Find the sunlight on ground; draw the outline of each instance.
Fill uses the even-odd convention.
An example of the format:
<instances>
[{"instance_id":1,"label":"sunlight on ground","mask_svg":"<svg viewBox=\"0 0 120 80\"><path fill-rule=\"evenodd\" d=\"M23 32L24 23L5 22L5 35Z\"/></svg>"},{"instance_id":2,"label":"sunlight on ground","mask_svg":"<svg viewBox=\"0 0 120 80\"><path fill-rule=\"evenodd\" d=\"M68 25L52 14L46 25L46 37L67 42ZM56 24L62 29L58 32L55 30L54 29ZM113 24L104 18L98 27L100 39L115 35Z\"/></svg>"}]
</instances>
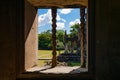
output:
<instances>
[{"instance_id":1,"label":"sunlight on ground","mask_svg":"<svg viewBox=\"0 0 120 80\"><path fill-rule=\"evenodd\" d=\"M38 59L40 58L43 59L49 58L47 59L52 59L52 50L38 50ZM45 65L47 61L48 62L52 60L38 60L38 65L39 67L40 65L40 67ZM62 53L65 51L63 50L61 51L59 52ZM57 52L57 57L59 54L57 50Z\"/></svg>"}]
</instances>

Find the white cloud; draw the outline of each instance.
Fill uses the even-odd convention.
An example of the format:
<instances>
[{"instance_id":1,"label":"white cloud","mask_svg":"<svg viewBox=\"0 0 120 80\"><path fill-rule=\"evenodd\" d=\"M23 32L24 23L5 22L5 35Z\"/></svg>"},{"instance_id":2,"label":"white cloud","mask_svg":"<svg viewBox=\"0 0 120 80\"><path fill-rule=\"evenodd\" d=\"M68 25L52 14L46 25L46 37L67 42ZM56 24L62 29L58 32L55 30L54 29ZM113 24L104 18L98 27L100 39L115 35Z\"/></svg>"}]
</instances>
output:
<instances>
[{"instance_id":1,"label":"white cloud","mask_svg":"<svg viewBox=\"0 0 120 80\"><path fill-rule=\"evenodd\" d=\"M75 20L70 22L69 25L71 26L78 23L80 24L80 19L75 19Z\"/></svg>"},{"instance_id":2,"label":"white cloud","mask_svg":"<svg viewBox=\"0 0 120 80\"><path fill-rule=\"evenodd\" d=\"M63 29L65 27L65 23L63 22L57 22L56 25L57 23L57 28L55 29Z\"/></svg>"},{"instance_id":3,"label":"white cloud","mask_svg":"<svg viewBox=\"0 0 120 80\"><path fill-rule=\"evenodd\" d=\"M60 20L61 20L61 18L58 14L57 12L57 18L55 19Z\"/></svg>"},{"instance_id":4,"label":"white cloud","mask_svg":"<svg viewBox=\"0 0 120 80\"><path fill-rule=\"evenodd\" d=\"M52 19L51 15L51 11L50 8L46 14L39 15L38 20L38 24L39 28L40 26L44 26L46 24L50 23L51 19Z\"/></svg>"},{"instance_id":5,"label":"white cloud","mask_svg":"<svg viewBox=\"0 0 120 80\"><path fill-rule=\"evenodd\" d=\"M62 18L61 19L62 22L66 22L66 20Z\"/></svg>"},{"instance_id":6,"label":"white cloud","mask_svg":"<svg viewBox=\"0 0 120 80\"><path fill-rule=\"evenodd\" d=\"M38 24L39 28L41 26L43 26L47 24L52 24L52 17L51 10L50 8L46 14L42 14L38 16ZM66 22L66 20L60 17L61 16L57 13L56 21L57 19L57 21ZM59 22L58 24L60 24Z\"/></svg>"},{"instance_id":7,"label":"white cloud","mask_svg":"<svg viewBox=\"0 0 120 80\"><path fill-rule=\"evenodd\" d=\"M63 14L68 14L74 9L63 9L59 10L60 13Z\"/></svg>"}]
</instances>

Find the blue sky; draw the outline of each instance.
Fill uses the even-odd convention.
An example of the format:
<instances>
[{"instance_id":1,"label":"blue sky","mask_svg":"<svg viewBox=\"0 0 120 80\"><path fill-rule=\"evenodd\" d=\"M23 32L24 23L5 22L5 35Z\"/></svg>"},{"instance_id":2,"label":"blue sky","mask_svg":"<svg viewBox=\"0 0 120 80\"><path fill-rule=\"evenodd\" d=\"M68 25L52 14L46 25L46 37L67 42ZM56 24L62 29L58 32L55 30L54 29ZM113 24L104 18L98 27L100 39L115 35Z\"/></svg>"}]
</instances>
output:
<instances>
[{"instance_id":1,"label":"blue sky","mask_svg":"<svg viewBox=\"0 0 120 80\"><path fill-rule=\"evenodd\" d=\"M80 19L79 21L80 17L80 9L78 8L68 8L66 9L57 9L57 15L56 20L57 18L57 24L56 22L57 26L57 30L67 30L67 32L68 34L70 30L70 26L76 23L80 23ZM51 25L52 23L51 18L52 20L51 13L51 9L38 9L38 33L40 33L47 30L51 30L52 29Z\"/></svg>"}]
</instances>

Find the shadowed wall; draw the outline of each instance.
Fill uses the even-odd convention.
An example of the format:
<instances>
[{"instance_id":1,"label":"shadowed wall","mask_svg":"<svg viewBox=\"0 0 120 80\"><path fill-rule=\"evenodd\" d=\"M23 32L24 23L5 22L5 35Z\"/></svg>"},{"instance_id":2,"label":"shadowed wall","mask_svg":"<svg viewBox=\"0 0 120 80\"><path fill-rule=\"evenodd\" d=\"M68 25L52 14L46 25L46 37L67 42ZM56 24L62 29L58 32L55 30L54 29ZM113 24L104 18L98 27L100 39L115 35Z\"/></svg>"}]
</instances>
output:
<instances>
[{"instance_id":1,"label":"shadowed wall","mask_svg":"<svg viewBox=\"0 0 120 80\"><path fill-rule=\"evenodd\" d=\"M119 23L120 15L120 4L119 6L120 1L116 0L96 0L95 3L95 45L95 79L98 80L114 80L117 78L119 78L120 66L120 36L119 38L120 30L120 21ZM22 0L11 0L13 1L6 0L2 0L0 4L0 26L1 24L0 31L0 66L0 80L16 80L16 75L19 70L17 69L21 66L17 66L17 64L23 64L17 62L18 58L16 57L21 53L19 52L24 52L24 50L22 51L23 44L20 43L25 41L20 41L21 39L23 40L22 36L20 36L24 30L21 25L24 25L24 22L22 22L23 18L24 10L23 5L24 7L24 4ZM25 30L29 32L30 29L26 27L25 28L29 30ZM24 80L28 80L30 79L26 79ZM22 24L18 23L21 22ZM30 35L31 34L27 35L30 36ZM27 42L26 45L28 45ZM31 66L30 64L29 68Z\"/></svg>"}]
</instances>

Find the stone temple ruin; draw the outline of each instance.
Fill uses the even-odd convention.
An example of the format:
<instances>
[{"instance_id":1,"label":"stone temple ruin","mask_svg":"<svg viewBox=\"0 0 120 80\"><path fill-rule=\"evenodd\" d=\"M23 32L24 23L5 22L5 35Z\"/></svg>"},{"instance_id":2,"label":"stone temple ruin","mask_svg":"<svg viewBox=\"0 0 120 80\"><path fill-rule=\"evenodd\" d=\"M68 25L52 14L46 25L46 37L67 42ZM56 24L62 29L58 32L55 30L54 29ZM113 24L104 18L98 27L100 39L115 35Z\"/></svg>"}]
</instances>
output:
<instances>
[{"instance_id":1,"label":"stone temple ruin","mask_svg":"<svg viewBox=\"0 0 120 80\"><path fill-rule=\"evenodd\" d=\"M79 35L77 36L72 37L67 35L65 30L65 38L64 36L65 44L65 48L64 53L61 53L57 58L58 61L61 62L80 62L80 46L79 41L80 43L80 39Z\"/></svg>"}]
</instances>

